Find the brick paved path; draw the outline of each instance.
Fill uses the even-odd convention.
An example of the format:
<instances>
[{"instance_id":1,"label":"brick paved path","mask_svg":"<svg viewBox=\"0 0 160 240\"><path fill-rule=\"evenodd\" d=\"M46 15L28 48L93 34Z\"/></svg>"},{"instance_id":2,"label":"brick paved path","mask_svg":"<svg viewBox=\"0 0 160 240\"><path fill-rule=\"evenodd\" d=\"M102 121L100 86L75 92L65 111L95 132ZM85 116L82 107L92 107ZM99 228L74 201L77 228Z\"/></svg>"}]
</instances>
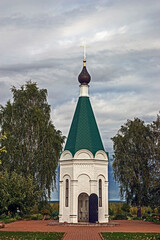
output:
<instances>
[{"instance_id":1,"label":"brick paved path","mask_svg":"<svg viewBox=\"0 0 160 240\"><path fill-rule=\"evenodd\" d=\"M99 240L101 239L99 235L100 232L156 232L160 233L160 227L159 225L147 222L139 221L134 221L118 220L113 222L119 223L119 225L113 226L67 226L59 225L51 226L47 225L52 221L35 221L31 220L33 221L19 221L12 223L8 224L7 223L5 228L4 229L0 229L0 231L23 231L44 232L65 232L66 234L63 240Z\"/></svg>"},{"instance_id":2,"label":"brick paved path","mask_svg":"<svg viewBox=\"0 0 160 240\"><path fill-rule=\"evenodd\" d=\"M101 237L100 237L98 229L95 228L97 227L90 227L92 228L86 227L74 227L74 230L73 228L67 231L67 233L64 238L64 240L101 240Z\"/></svg>"}]
</instances>

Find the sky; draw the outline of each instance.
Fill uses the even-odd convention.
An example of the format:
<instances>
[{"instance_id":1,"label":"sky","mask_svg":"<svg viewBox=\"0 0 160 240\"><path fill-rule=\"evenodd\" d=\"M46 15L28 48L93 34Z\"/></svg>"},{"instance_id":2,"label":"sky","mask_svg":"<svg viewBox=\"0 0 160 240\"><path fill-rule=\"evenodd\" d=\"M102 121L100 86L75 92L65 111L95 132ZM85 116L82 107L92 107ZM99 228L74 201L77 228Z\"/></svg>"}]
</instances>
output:
<instances>
[{"instance_id":1,"label":"sky","mask_svg":"<svg viewBox=\"0 0 160 240\"><path fill-rule=\"evenodd\" d=\"M111 159L113 152L113 144L110 138L115 136L120 127L129 119L133 120L135 116L150 124L155 119L160 109L159 103L160 101L160 83L159 79L160 73L160 0L154 0L80 0L0 0L0 104L5 105L6 101L12 98L10 90L11 86L18 88L30 80L37 83L39 88L46 88L48 91L48 101L51 106L51 117L56 128L61 130L63 135L67 136L71 123L79 95L79 89L78 76L82 69L83 53L83 49L81 46L85 40L87 47L87 69L91 76L89 92L92 105L106 151L110 153Z\"/></svg>"}]
</instances>

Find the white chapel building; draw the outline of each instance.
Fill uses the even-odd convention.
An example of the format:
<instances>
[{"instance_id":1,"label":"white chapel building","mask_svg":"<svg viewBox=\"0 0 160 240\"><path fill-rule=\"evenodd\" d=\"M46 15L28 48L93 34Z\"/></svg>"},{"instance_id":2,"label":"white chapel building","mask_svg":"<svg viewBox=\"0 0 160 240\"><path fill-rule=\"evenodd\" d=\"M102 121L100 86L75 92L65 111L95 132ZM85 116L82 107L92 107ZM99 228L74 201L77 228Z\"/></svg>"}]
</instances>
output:
<instances>
[{"instance_id":1,"label":"white chapel building","mask_svg":"<svg viewBox=\"0 0 160 240\"><path fill-rule=\"evenodd\" d=\"M88 93L89 83L91 78L86 68L86 61L84 58L83 63L83 68L78 78L80 85L80 94L75 112L70 129L66 144L60 158L60 197L59 222L78 223L78 222L107 223L109 218L108 211L108 157L104 149L103 145L97 125L91 105Z\"/></svg>"}]
</instances>

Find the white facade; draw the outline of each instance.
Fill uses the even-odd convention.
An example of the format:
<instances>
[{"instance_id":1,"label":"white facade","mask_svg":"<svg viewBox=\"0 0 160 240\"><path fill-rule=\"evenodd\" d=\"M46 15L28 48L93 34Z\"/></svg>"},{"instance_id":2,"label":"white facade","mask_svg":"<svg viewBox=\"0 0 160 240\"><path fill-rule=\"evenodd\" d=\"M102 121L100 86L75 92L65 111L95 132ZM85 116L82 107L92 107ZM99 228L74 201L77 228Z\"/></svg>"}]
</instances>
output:
<instances>
[{"instance_id":1,"label":"white facade","mask_svg":"<svg viewBox=\"0 0 160 240\"><path fill-rule=\"evenodd\" d=\"M90 150L82 149L77 151L74 156L67 150L62 153L60 159L60 201L59 218L59 222L77 223L79 221L87 221L88 217L87 216L89 210L88 205L89 196L94 193L98 196L98 223L104 223L108 222L108 162L108 158L106 153L101 150L96 153L94 157ZM85 206L80 206L82 197L84 201ZM101 204L100 201L100 190L101 192ZM101 180L101 191L99 186ZM84 214L84 220L82 219ZM82 214L82 216L79 215Z\"/></svg>"}]
</instances>

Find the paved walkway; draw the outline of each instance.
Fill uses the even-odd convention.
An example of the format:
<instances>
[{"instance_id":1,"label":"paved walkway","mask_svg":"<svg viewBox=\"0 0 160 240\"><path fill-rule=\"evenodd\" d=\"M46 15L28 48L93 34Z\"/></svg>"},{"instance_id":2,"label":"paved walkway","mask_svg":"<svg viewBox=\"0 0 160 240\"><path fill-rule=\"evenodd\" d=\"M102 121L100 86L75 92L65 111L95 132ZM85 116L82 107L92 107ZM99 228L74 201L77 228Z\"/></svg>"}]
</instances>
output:
<instances>
[{"instance_id":1,"label":"paved walkway","mask_svg":"<svg viewBox=\"0 0 160 240\"><path fill-rule=\"evenodd\" d=\"M19 221L12 223L8 224L7 223L5 228L4 229L0 229L0 231L23 231L44 232L66 232L65 236L62 240L101 240L99 233L102 232L155 232L160 233L160 225L155 224L147 222L139 221L134 221L118 220L113 222L119 223L119 225L111 226L74 226L52 225L47 225L52 221L35 221L31 220L33 221Z\"/></svg>"}]
</instances>

